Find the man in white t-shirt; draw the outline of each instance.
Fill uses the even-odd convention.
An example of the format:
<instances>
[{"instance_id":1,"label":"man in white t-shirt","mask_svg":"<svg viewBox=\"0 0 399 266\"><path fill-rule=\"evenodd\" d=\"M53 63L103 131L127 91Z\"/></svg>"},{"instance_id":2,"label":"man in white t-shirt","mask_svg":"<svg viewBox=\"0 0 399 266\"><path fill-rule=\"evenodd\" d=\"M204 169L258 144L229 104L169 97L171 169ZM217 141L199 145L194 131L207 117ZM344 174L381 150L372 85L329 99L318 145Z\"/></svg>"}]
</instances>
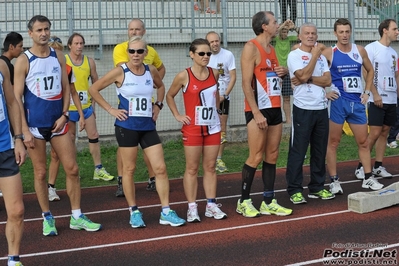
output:
<instances>
[{"instance_id":1,"label":"man in white t-shirt","mask_svg":"<svg viewBox=\"0 0 399 266\"><path fill-rule=\"evenodd\" d=\"M374 166L372 172L374 176L379 176L385 178L391 178L392 176L382 165L382 163L386 147L387 138L391 127L395 125L396 119L396 108L398 91L398 85L399 79L397 61L398 63L398 53L390 46L391 42L396 41L399 33L397 24L394 19L386 19L380 23L378 30L381 37L379 41L373 42L364 47L374 68L374 75L373 82L383 103L382 107L375 105L373 95L370 95L369 101L368 114L369 135L368 136L370 151L375 147L376 154ZM364 171L362 175L355 175L359 178L364 179Z\"/></svg>"},{"instance_id":2,"label":"man in white t-shirt","mask_svg":"<svg viewBox=\"0 0 399 266\"><path fill-rule=\"evenodd\" d=\"M301 42L301 46L289 53L287 63L292 84L295 86L293 90L293 126L291 135L286 175L287 185L287 191L290 196L290 200L295 204L307 203L303 195L303 172L302 168L307 149L310 142L310 167L311 171L310 175L309 192L308 198L319 198L325 200L332 199L336 196L324 188L326 171L325 162L328 138L329 126L329 122L327 106L328 102L327 97L334 99L338 97L337 92L329 92L328 97L325 88L331 85L331 76L326 58L321 53L320 47L316 44L318 36L316 26L311 23L306 23L301 26L299 33L299 38Z\"/></svg>"},{"instance_id":3,"label":"man in white t-shirt","mask_svg":"<svg viewBox=\"0 0 399 266\"><path fill-rule=\"evenodd\" d=\"M236 81L236 72L235 59L233 53L225 49L221 48L220 43L220 36L216 32L212 31L207 33L206 38L210 44L212 55L208 64L208 66L219 70L219 77L218 84L219 82L220 105L221 114L220 118L221 122L221 142L217 159L216 165L216 169L219 173L229 171L222 160L222 156L224 148L224 144L227 142L226 137L226 130L229 111L230 103L230 95Z\"/></svg>"}]
</instances>

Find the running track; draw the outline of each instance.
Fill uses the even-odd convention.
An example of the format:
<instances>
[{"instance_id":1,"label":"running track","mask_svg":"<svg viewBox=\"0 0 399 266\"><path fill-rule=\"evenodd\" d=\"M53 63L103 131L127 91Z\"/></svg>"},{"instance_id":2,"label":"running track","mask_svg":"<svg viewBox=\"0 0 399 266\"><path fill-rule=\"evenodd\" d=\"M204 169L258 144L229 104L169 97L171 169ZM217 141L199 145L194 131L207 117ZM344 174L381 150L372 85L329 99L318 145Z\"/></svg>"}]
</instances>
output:
<instances>
[{"instance_id":1,"label":"running track","mask_svg":"<svg viewBox=\"0 0 399 266\"><path fill-rule=\"evenodd\" d=\"M65 191L60 191L61 201L50 204L56 222L59 235L55 237L43 237L42 232L42 220L38 203L34 194L24 194L25 210L25 230L21 249L23 265L223 265L323 265L323 253L325 249L331 249L334 243L341 244L351 243L360 244L374 243L387 245L384 250L399 250L399 205L366 214L359 214L347 211L347 194L365 190L361 188L361 182L353 177L357 161L339 163L338 167L345 195L339 195L333 200L308 199L308 204L292 205L285 190L285 168L277 169L276 188L276 197L281 205L294 209L293 215L284 217L270 216L262 216L258 218L245 218L235 212L236 203L239 197L241 179L240 172L218 176L218 202L223 205L222 209L229 215L226 220L215 220L204 216L205 200L200 177L198 199L201 223L190 224L180 227L163 226L158 223L160 208L157 193L145 191L145 183L138 183L136 187L138 203L143 214L147 227L143 229L132 229L128 223L129 217L125 199L114 197L115 185L82 189L82 209L92 220L103 224L103 229L98 232L76 231L69 229L69 203ZM171 180L170 204L181 217L185 217L187 208L181 180ZM6 218L3 201L0 199L0 264L6 265L7 249L4 232ZM399 157L389 157L384 160L384 166L395 176L391 179L384 179L379 181L386 185L399 181ZM259 170L253 185L252 197L255 207L259 207L262 197L262 185ZM308 167L305 167L305 182L309 182ZM333 248L334 251L342 252L344 248ZM307 198L308 189L303 192Z\"/></svg>"}]
</instances>

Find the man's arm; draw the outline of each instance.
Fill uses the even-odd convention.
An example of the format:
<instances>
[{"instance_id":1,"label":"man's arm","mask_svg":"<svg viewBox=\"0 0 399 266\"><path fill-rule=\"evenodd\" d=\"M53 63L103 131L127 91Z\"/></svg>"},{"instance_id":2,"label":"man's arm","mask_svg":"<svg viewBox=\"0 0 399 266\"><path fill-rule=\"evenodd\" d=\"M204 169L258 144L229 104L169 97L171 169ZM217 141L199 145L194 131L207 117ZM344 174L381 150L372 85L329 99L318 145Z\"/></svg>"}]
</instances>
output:
<instances>
[{"instance_id":1,"label":"man's arm","mask_svg":"<svg viewBox=\"0 0 399 266\"><path fill-rule=\"evenodd\" d=\"M321 50L319 48L315 47L313 47L311 51L312 56L307 66L301 69L296 70L294 73L295 77L299 80L300 83L303 83L312 82L312 75L318 59L319 58L321 54Z\"/></svg>"},{"instance_id":2,"label":"man's arm","mask_svg":"<svg viewBox=\"0 0 399 266\"><path fill-rule=\"evenodd\" d=\"M27 56L25 54L21 54L17 59L15 63L14 72L14 94L20 110L21 124L22 132L24 135L24 144L29 148L34 148L34 139L32 134L30 133L25 114L23 102L22 100L24 92L25 86L25 81L28 70L29 65Z\"/></svg>"},{"instance_id":3,"label":"man's arm","mask_svg":"<svg viewBox=\"0 0 399 266\"><path fill-rule=\"evenodd\" d=\"M62 108L63 113L60 118L56 120L54 124L54 129L53 127L52 132L59 132L64 126L66 122L67 124L67 119L63 114L69 110L70 102L70 97L71 93L68 78L66 67L66 61L65 57L61 51L55 50L57 55L58 60L61 67L61 80L62 92L63 110Z\"/></svg>"},{"instance_id":4,"label":"man's arm","mask_svg":"<svg viewBox=\"0 0 399 266\"><path fill-rule=\"evenodd\" d=\"M378 92L373 83L374 71L373 67L367 53L364 47L357 45L359 52L362 57L363 61L363 66L366 71L365 80L366 84L365 85L365 91L369 91L374 94L373 95L374 104L378 107L382 107L383 106L382 101L382 99L378 93ZM363 105L364 104L367 103L369 96L366 92L361 95Z\"/></svg>"},{"instance_id":5,"label":"man's arm","mask_svg":"<svg viewBox=\"0 0 399 266\"><path fill-rule=\"evenodd\" d=\"M3 76L3 88L5 99L7 106L7 110L9 115L8 117L14 131L14 136L22 136L22 130L20 110L14 94L13 88L10 81L10 76L9 72L8 67L4 61L0 59L0 71ZM23 139L19 138L15 138L15 143L14 150L16 162L20 167L25 161L26 157L26 152L25 148L23 144Z\"/></svg>"}]
</instances>

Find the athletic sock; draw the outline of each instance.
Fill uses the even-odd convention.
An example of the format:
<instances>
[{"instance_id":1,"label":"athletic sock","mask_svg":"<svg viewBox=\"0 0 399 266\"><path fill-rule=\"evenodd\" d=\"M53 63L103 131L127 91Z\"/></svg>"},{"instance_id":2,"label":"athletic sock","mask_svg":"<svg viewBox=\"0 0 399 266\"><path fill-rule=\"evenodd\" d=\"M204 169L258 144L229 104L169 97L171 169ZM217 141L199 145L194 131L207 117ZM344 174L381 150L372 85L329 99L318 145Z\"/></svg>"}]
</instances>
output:
<instances>
[{"instance_id":1,"label":"athletic sock","mask_svg":"<svg viewBox=\"0 0 399 266\"><path fill-rule=\"evenodd\" d=\"M72 210L72 214L73 218L77 220L81 215L82 214L81 209L74 209L76 210Z\"/></svg>"},{"instance_id":2,"label":"athletic sock","mask_svg":"<svg viewBox=\"0 0 399 266\"><path fill-rule=\"evenodd\" d=\"M374 168L376 169L382 166L382 162L375 161Z\"/></svg>"},{"instance_id":3,"label":"athletic sock","mask_svg":"<svg viewBox=\"0 0 399 266\"><path fill-rule=\"evenodd\" d=\"M357 167L357 169L360 169L362 167L362 163L360 161Z\"/></svg>"},{"instance_id":4,"label":"athletic sock","mask_svg":"<svg viewBox=\"0 0 399 266\"><path fill-rule=\"evenodd\" d=\"M256 170L257 169L249 166L250 165L244 164L242 171L242 181L241 194L241 198L240 202L242 203L245 200L250 199L250 192L253 180L255 175Z\"/></svg>"},{"instance_id":5,"label":"athletic sock","mask_svg":"<svg viewBox=\"0 0 399 266\"><path fill-rule=\"evenodd\" d=\"M162 212L164 215L168 215L168 214L170 210L170 206L166 206L162 207Z\"/></svg>"}]
</instances>

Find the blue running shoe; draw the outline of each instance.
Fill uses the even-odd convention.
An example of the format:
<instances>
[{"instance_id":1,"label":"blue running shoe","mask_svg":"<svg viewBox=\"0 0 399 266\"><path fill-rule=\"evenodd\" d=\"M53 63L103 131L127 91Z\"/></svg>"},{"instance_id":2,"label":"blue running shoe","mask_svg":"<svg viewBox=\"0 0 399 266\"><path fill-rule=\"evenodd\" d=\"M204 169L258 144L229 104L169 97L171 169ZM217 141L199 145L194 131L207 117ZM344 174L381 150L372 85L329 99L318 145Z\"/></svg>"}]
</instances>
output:
<instances>
[{"instance_id":1,"label":"blue running shoe","mask_svg":"<svg viewBox=\"0 0 399 266\"><path fill-rule=\"evenodd\" d=\"M170 225L174 227L180 226L185 224L186 222L185 220L179 217L178 216L176 212L172 210L169 210L169 213L166 215L162 212L161 211L159 223L163 225Z\"/></svg>"},{"instance_id":2,"label":"blue running shoe","mask_svg":"<svg viewBox=\"0 0 399 266\"><path fill-rule=\"evenodd\" d=\"M130 216L130 223L133 228L142 228L146 227L146 226L142 218L143 215L142 214L139 210L136 210L132 212Z\"/></svg>"}]
</instances>

